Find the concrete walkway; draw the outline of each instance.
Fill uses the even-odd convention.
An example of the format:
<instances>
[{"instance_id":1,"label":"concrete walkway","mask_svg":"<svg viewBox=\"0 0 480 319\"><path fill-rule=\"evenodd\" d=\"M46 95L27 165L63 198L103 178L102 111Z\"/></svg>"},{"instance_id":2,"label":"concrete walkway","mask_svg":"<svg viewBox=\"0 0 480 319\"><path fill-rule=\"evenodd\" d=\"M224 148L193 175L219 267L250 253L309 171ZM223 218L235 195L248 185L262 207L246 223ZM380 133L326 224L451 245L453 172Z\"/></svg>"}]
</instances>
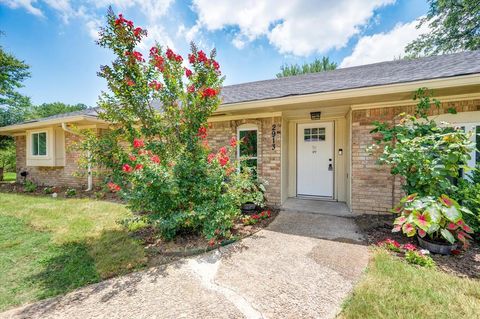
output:
<instances>
[{"instance_id":1,"label":"concrete walkway","mask_svg":"<svg viewBox=\"0 0 480 319\"><path fill-rule=\"evenodd\" d=\"M269 228L239 242L204 255L186 259L172 264L134 273L80 289L64 296L36 303L2 313L0 318L193 318L334 318L339 311L342 302L347 296L367 265L368 257L367 247L361 244L353 219L309 214L282 212Z\"/></svg>"}]
</instances>

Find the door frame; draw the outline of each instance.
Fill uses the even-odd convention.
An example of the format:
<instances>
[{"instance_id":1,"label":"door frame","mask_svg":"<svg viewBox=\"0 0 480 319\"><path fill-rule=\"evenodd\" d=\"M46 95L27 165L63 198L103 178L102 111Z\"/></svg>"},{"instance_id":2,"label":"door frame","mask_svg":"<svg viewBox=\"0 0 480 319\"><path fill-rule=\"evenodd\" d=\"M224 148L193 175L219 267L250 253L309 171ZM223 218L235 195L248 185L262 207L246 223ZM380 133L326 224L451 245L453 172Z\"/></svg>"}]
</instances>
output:
<instances>
[{"instance_id":1,"label":"door frame","mask_svg":"<svg viewBox=\"0 0 480 319\"><path fill-rule=\"evenodd\" d=\"M319 121L299 122L295 123L295 176L295 192L297 198L304 198L320 200L328 200L332 201L336 200L336 152L335 154L336 147L335 130L336 132L335 124L335 120L326 120L324 121ZM332 196L326 196L306 195L298 194L298 162L299 164L298 158L299 154L298 149L298 145L299 125L310 124L321 124L324 123L332 123L332 132L331 137L333 141L332 146L333 177L332 182Z\"/></svg>"}]
</instances>

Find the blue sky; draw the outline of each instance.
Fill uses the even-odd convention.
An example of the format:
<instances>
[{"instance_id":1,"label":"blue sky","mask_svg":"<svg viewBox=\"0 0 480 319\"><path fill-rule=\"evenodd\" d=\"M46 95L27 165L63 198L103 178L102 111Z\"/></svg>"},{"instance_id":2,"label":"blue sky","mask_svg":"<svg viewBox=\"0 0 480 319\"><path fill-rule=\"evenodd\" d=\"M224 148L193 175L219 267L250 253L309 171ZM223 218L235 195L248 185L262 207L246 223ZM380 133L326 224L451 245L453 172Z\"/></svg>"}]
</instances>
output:
<instances>
[{"instance_id":1,"label":"blue sky","mask_svg":"<svg viewBox=\"0 0 480 319\"><path fill-rule=\"evenodd\" d=\"M405 45L427 29L415 29L418 18L426 14L428 7L425 0L258 0L195 0L191 1L159 0L90 0L84 1L62 0L0 0L0 30L6 34L0 38L0 44L4 49L30 64L32 77L26 81L22 92L30 96L35 104L57 101L68 103L84 103L94 107L100 92L106 88L105 82L96 75L100 65L109 63L112 59L111 54L95 44L96 31L103 22L108 6L112 5L115 12L121 12L138 25L148 29L150 35L141 48L146 52L155 39L184 55L188 54L189 42L193 40L206 50L216 47L222 71L226 76L225 84L231 84L273 78L283 63L300 63L310 61L317 57L328 56L343 67L389 60L402 55Z\"/></svg>"}]
</instances>

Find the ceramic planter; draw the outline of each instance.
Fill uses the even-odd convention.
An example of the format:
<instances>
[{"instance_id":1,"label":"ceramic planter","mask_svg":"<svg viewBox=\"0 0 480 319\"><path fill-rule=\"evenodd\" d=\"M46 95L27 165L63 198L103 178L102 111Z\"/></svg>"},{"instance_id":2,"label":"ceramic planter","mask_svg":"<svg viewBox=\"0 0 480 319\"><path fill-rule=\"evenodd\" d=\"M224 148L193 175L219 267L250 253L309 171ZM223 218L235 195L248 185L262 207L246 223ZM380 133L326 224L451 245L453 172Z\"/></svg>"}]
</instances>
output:
<instances>
[{"instance_id":1,"label":"ceramic planter","mask_svg":"<svg viewBox=\"0 0 480 319\"><path fill-rule=\"evenodd\" d=\"M417 236L418 241L420 246L425 249L429 250L432 253L440 254L445 255L450 255L452 250L458 249L457 248L457 244L451 244L439 242L434 242L428 239Z\"/></svg>"}]
</instances>

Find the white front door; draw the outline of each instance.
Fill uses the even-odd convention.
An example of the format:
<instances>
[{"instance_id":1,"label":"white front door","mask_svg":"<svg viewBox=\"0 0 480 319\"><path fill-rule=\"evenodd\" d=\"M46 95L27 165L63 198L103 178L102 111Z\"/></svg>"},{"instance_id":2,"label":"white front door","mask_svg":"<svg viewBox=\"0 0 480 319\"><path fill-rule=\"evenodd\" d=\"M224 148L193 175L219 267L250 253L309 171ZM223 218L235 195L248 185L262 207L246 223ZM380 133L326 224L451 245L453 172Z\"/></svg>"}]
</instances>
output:
<instances>
[{"instance_id":1,"label":"white front door","mask_svg":"<svg viewBox=\"0 0 480 319\"><path fill-rule=\"evenodd\" d=\"M334 135L333 122L328 122L324 123L320 123L298 124L297 141L297 194L310 196L333 197L334 171Z\"/></svg>"}]
</instances>

